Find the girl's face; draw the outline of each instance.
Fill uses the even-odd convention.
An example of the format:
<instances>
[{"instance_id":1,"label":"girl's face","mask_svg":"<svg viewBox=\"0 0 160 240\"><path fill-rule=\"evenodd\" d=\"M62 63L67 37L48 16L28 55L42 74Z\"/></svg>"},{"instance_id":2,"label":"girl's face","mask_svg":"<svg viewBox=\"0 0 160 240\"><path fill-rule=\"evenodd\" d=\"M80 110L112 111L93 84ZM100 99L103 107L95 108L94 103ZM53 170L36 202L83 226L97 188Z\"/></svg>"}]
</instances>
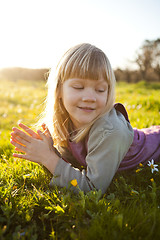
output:
<instances>
[{"instance_id":1,"label":"girl's face","mask_svg":"<svg viewBox=\"0 0 160 240\"><path fill-rule=\"evenodd\" d=\"M72 78L67 80L63 83L61 97L65 108L69 114L75 128L80 128L89 123L92 121L103 112L106 105L107 100L108 86L107 82L103 79L96 80L86 79Z\"/></svg>"}]
</instances>

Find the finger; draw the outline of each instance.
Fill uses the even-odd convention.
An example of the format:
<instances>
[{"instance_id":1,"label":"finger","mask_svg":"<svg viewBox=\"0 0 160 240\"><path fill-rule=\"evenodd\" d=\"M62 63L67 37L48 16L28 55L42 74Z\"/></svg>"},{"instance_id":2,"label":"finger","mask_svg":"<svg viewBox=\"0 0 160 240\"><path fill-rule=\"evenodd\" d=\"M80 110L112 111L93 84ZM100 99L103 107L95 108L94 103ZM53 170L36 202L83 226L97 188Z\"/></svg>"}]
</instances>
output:
<instances>
[{"instance_id":1,"label":"finger","mask_svg":"<svg viewBox=\"0 0 160 240\"><path fill-rule=\"evenodd\" d=\"M11 135L11 140L17 142L15 138L12 136Z\"/></svg>"},{"instance_id":2,"label":"finger","mask_svg":"<svg viewBox=\"0 0 160 240\"><path fill-rule=\"evenodd\" d=\"M24 151L16 147L15 146L15 150L20 152L24 152ZM17 141L13 138L11 138L11 140L16 142ZM19 143L18 141L17 143ZM13 144L12 143L12 145L13 145Z\"/></svg>"},{"instance_id":3,"label":"finger","mask_svg":"<svg viewBox=\"0 0 160 240\"><path fill-rule=\"evenodd\" d=\"M13 157L19 158L23 159L30 160L28 155L24 154L13 153Z\"/></svg>"},{"instance_id":4,"label":"finger","mask_svg":"<svg viewBox=\"0 0 160 240\"><path fill-rule=\"evenodd\" d=\"M15 138L18 137L22 138L27 141L30 142L31 142L32 137L27 134L26 133L22 131L17 128L13 128L13 130L12 128L13 132L11 132L11 136Z\"/></svg>"},{"instance_id":5,"label":"finger","mask_svg":"<svg viewBox=\"0 0 160 240\"><path fill-rule=\"evenodd\" d=\"M11 137L11 140L15 142L20 143L16 140L17 139L12 136Z\"/></svg>"},{"instance_id":6,"label":"finger","mask_svg":"<svg viewBox=\"0 0 160 240\"><path fill-rule=\"evenodd\" d=\"M29 155L25 154L23 154L13 153L13 157L18 158L19 158L31 161L32 162L37 162L33 160Z\"/></svg>"},{"instance_id":7,"label":"finger","mask_svg":"<svg viewBox=\"0 0 160 240\"><path fill-rule=\"evenodd\" d=\"M16 151L25 153L25 152L16 147L15 148Z\"/></svg>"},{"instance_id":8,"label":"finger","mask_svg":"<svg viewBox=\"0 0 160 240\"><path fill-rule=\"evenodd\" d=\"M43 130L45 135L48 135L49 131L45 123L43 123L42 126Z\"/></svg>"},{"instance_id":9,"label":"finger","mask_svg":"<svg viewBox=\"0 0 160 240\"><path fill-rule=\"evenodd\" d=\"M19 126L26 132L31 136L34 138L39 138L38 134L32 130L32 129L21 123L19 123Z\"/></svg>"},{"instance_id":10,"label":"finger","mask_svg":"<svg viewBox=\"0 0 160 240\"><path fill-rule=\"evenodd\" d=\"M45 134L50 137L52 138L51 134L48 128L45 130Z\"/></svg>"},{"instance_id":11,"label":"finger","mask_svg":"<svg viewBox=\"0 0 160 240\"><path fill-rule=\"evenodd\" d=\"M45 135L46 135L52 138L51 134L48 128L44 122L42 125L42 129L43 128Z\"/></svg>"},{"instance_id":12,"label":"finger","mask_svg":"<svg viewBox=\"0 0 160 240\"><path fill-rule=\"evenodd\" d=\"M20 144L16 142L11 139L10 141L12 145L13 145L21 151L26 152L26 147L21 145L22 144Z\"/></svg>"},{"instance_id":13,"label":"finger","mask_svg":"<svg viewBox=\"0 0 160 240\"><path fill-rule=\"evenodd\" d=\"M42 140L46 141L46 136L41 130L37 130L38 135L39 135Z\"/></svg>"},{"instance_id":14,"label":"finger","mask_svg":"<svg viewBox=\"0 0 160 240\"><path fill-rule=\"evenodd\" d=\"M12 137L11 135L11 139L16 142L22 145L26 146L28 142L29 141L27 141L22 138L18 137Z\"/></svg>"},{"instance_id":15,"label":"finger","mask_svg":"<svg viewBox=\"0 0 160 240\"><path fill-rule=\"evenodd\" d=\"M17 127L13 127L12 130L13 132L20 131Z\"/></svg>"},{"instance_id":16,"label":"finger","mask_svg":"<svg viewBox=\"0 0 160 240\"><path fill-rule=\"evenodd\" d=\"M44 134L48 137L47 138L52 146L54 145L54 142L52 137L48 129L47 132Z\"/></svg>"},{"instance_id":17,"label":"finger","mask_svg":"<svg viewBox=\"0 0 160 240\"><path fill-rule=\"evenodd\" d=\"M45 131L46 129L46 124L44 122L42 125L43 130Z\"/></svg>"}]
</instances>

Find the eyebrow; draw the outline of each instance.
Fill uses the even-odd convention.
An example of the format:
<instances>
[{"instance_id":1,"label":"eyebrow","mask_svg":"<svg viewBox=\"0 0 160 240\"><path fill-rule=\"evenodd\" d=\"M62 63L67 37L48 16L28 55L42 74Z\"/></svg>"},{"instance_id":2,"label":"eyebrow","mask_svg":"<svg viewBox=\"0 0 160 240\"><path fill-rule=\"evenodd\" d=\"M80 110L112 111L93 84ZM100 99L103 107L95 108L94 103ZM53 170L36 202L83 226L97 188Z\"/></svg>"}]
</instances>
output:
<instances>
[{"instance_id":1,"label":"eyebrow","mask_svg":"<svg viewBox=\"0 0 160 240\"><path fill-rule=\"evenodd\" d=\"M91 80L92 82L92 79L88 79L74 78L70 78L72 79L67 79L69 80L71 84L76 83L82 83L82 84L87 80ZM97 86L102 85L106 87L108 87L108 84L104 79L96 80L93 79L93 81L98 82L96 84Z\"/></svg>"},{"instance_id":2,"label":"eyebrow","mask_svg":"<svg viewBox=\"0 0 160 240\"><path fill-rule=\"evenodd\" d=\"M82 82L87 80L99 82L97 83L106 83L107 85L107 83L104 79L100 80L89 79L85 79L81 78L83 79L79 78L72 78L68 80L73 81L82 81Z\"/></svg>"}]
</instances>

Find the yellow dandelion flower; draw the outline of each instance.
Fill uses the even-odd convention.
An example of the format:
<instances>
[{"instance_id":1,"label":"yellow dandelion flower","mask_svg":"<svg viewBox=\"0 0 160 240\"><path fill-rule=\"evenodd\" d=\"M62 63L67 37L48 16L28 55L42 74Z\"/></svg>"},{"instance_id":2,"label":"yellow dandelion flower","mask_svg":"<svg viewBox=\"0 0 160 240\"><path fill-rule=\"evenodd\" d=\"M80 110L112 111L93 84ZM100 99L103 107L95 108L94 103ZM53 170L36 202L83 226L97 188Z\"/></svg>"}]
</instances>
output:
<instances>
[{"instance_id":1,"label":"yellow dandelion flower","mask_svg":"<svg viewBox=\"0 0 160 240\"><path fill-rule=\"evenodd\" d=\"M71 184L75 187L78 185L77 181L78 180L74 179L72 181L71 179Z\"/></svg>"},{"instance_id":2,"label":"yellow dandelion flower","mask_svg":"<svg viewBox=\"0 0 160 240\"><path fill-rule=\"evenodd\" d=\"M143 164L141 163L139 163L139 167L143 167Z\"/></svg>"},{"instance_id":3,"label":"yellow dandelion flower","mask_svg":"<svg viewBox=\"0 0 160 240\"><path fill-rule=\"evenodd\" d=\"M141 171L140 169L137 169L136 172L137 173Z\"/></svg>"},{"instance_id":4,"label":"yellow dandelion flower","mask_svg":"<svg viewBox=\"0 0 160 240\"><path fill-rule=\"evenodd\" d=\"M154 179L152 178L149 180L152 182L154 182Z\"/></svg>"}]
</instances>

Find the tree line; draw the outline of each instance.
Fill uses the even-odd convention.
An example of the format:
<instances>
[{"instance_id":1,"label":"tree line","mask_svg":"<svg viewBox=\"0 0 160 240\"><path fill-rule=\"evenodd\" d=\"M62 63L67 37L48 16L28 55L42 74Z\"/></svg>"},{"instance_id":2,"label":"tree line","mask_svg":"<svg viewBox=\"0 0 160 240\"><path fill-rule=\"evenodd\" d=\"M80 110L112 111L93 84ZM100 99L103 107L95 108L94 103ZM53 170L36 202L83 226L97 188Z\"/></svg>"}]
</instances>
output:
<instances>
[{"instance_id":1,"label":"tree line","mask_svg":"<svg viewBox=\"0 0 160 240\"><path fill-rule=\"evenodd\" d=\"M155 40L145 40L142 45L138 50L136 53L136 57L135 58L132 62L137 65L137 69L136 70L132 70L128 68L122 70L122 69L118 68L114 70L116 78L117 81L136 82L143 80L147 81L148 82L160 82L160 38L159 38ZM46 80L47 72L48 74L49 69L46 68L42 69L37 69L15 68L5 68L0 70L0 78L2 79L17 80L21 79L26 80L30 80L34 81L39 80Z\"/></svg>"},{"instance_id":2,"label":"tree line","mask_svg":"<svg viewBox=\"0 0 160 240\"><path fill-rule=\"evenodd\" d=\"M6 79L15 81L20 80L37 81L42 80L46 80L47 77L46 76L49 70L49 69L46 68L42 69L33 69L17 67L12 67L14 68L5 68L0 70L0 79Z\"/></svg>"},{"instance_id":3,"label":"tree line","mask_svg":"<svg viewBox=\"0 0 160 240\"><path fill-rule=\"evenodd\" d=\"M118 81L137 82L143 80L147 81L148 82L156 82L160 81L160 38L159 38L155 40L145 40L142 45L138 50L136 53L136 57L133 61L133 63L137 65L137 69L136 70L132 70L127 68L123 70L119 68L118 67L115 71L115 75L117 80Z\"/></svg>"}]
</instances>

